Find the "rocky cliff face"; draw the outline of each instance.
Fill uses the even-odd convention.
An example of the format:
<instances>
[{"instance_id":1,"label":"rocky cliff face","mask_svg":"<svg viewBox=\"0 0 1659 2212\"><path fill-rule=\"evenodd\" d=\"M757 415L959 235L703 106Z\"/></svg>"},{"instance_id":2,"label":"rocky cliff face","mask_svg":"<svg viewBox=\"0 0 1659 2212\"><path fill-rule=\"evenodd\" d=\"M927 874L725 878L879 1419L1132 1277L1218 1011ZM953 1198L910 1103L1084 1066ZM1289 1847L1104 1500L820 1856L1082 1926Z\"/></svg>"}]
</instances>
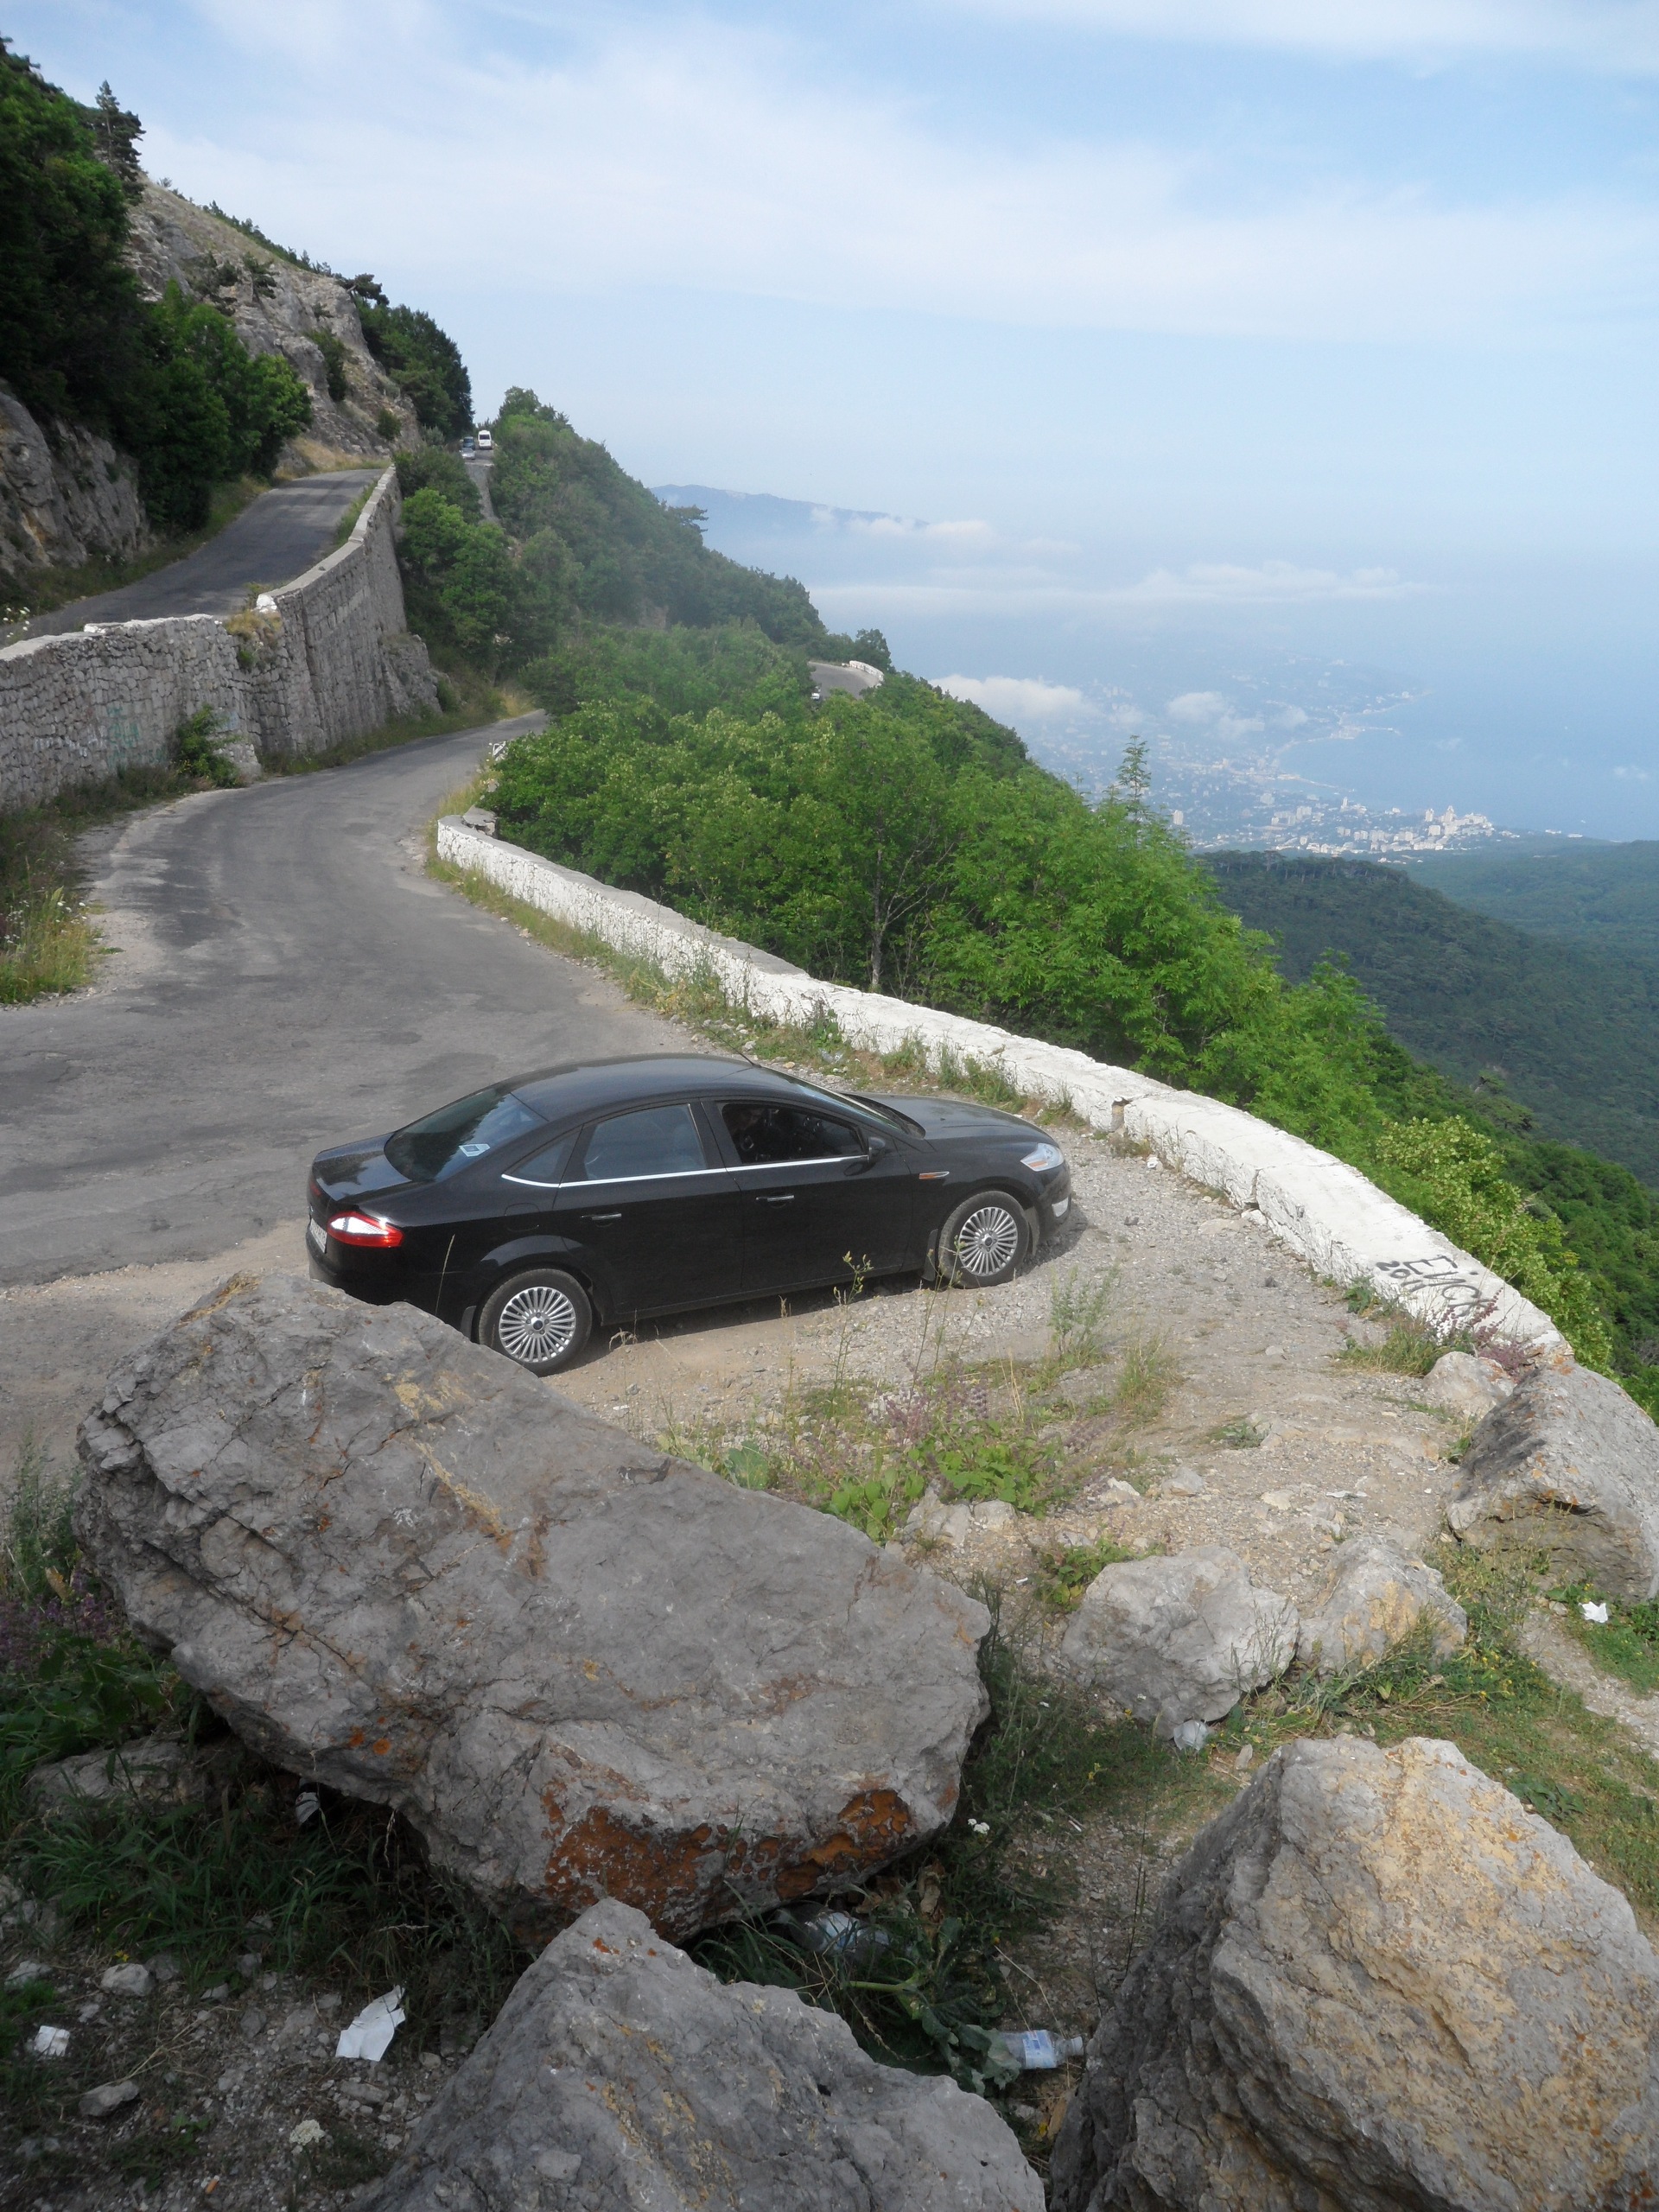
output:
<instances>
[{"instance_id":1,"label":"rocky cliff face","mask_svg":"<svg viewBox=\"0 0 1659 2212\"><path fill-rule=\"evenodd\" d=\"M289 261L167 188L146 181L142 201L131 210L129 256L145 297L156 298L175 281L192 297L211 299L227 312L243 343L255 354L278 353L289 361L312 391L313 423L281 455L279 474L297 474L353 461L385 461L397 444L419 442L415 410L369 354L353 300L341 279ZM0 571L27 595L29 575L44 569L78 566L94 558L129 560L153 543L137 488L135 467L109 442L69 424L38 421L0 385ZM338 402L329 395L327 361L318 335L336 341L346 391Z\"/></svg>"},{"instance_id":2,"label":"rocky cliff face","mask_svg":"<svg viewBox=\"0 0 1659 2212\"><path fill-rule=\"evenodd\" d=\"M152 541L130 463L106 440L67 425L56 425L54 441L49 442L44 428L13 395L0 385L0 576L16 577L25 585L29 572L53 566L77 567L97 555L126 560L144 550Z\"/></svg>"},{"instance_id":3,"label":"rocky cliff face","mask_svg":"<svg viewBox=\"0 0 1659 2212\"><path fill-rule=\"evenodd\" d=\"M353 297L339 277L300 267L165 187L147 181L142 201L131 210L129 257L146 297L159 297L169 282L177 282L189 296L212 299L227 311L243 343L255 354L277 353L288 359L312 391L313 423L284 452L283 467L296 473L350 459L385 459L397 443L419 442L414 410L369 355ZM339 341L347 390L343 400L331 399L321 334ZM397 430L389 440L376 427L383 410L397 418Z\"/></svg>"}]
</instances>

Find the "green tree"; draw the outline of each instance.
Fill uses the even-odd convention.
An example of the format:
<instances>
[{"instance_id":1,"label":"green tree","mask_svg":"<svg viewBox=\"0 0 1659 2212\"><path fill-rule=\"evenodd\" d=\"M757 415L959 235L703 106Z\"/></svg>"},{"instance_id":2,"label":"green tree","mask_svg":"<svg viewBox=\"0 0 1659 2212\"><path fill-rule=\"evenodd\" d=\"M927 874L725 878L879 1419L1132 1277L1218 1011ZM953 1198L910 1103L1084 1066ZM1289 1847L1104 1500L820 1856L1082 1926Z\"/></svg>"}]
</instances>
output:
<instances>
[{"instance_id":1,"label":"green tree","mask_svg":"<svg viewBox=\"0 0 1659 2212\"><path fill-rule=\"evenodd\" d=\"M364 336L372 355L412 404L421 426L441 440L461 437L471 428L473 404L469 378L458 346L429 315L406 306L391 304L372 276L352 278L349 288L356 296Z\"/></svg>"}]
</instances>

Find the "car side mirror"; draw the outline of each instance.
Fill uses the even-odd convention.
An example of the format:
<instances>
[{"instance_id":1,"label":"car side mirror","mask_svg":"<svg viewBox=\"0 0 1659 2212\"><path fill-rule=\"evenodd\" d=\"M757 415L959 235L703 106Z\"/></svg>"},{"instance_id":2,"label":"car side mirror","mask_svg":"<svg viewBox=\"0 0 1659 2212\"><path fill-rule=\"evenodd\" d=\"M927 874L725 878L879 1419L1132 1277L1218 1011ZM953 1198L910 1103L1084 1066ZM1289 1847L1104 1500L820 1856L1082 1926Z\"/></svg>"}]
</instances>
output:
<instances>
[{"instance_id":1,"label":"car side mirror","mask_svg":"<svg viewBox=\"0 0 1659 2212\"><path fill-rule=\"evenodd\" d=\"M862 1157L850 1162L849 1172L853 1173L865 1173L882 1156L891 1149L888 1141L872 1134L868 1140L866 1151Z\"/></svg>"}]
</instances>

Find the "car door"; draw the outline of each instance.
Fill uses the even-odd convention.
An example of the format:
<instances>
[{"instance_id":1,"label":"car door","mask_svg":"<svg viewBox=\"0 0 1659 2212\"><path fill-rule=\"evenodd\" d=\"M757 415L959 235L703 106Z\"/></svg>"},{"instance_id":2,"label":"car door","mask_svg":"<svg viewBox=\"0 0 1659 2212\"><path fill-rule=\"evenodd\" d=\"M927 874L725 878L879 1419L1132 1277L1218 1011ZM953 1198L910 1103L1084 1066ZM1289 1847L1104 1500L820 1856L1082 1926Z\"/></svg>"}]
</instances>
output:
<instances>
[{"instance_id":1,"label":"car door","mask_svg":"<svg viewBox=\"0 0 1659 2212\"><path fill-rule=\"evenodd\" d=\"M638 1107L597 1120L583 1131L557 1194L553 1217L590 1267L617 1318L737 1295L741 1283L741 1232L734 1179L710 1142L696 1109L687 1102Z\"/></svg>"},{"instance_id":2,"label":"car door","mask_svg":"<svg viewBox=\"0 0 1659 2212\"><path fill-rule=\"evenodd\" d=\"M908 1251L911 1198L909 1165L892 1141L834 1115L772 1101L737 1098L719 1105L721 1129L737 1161L734 1179L741 1194L743 1230L742 1287L746 1294L777 1291L876 1274L905 1265Z\"/></svg>"}]
</instances>

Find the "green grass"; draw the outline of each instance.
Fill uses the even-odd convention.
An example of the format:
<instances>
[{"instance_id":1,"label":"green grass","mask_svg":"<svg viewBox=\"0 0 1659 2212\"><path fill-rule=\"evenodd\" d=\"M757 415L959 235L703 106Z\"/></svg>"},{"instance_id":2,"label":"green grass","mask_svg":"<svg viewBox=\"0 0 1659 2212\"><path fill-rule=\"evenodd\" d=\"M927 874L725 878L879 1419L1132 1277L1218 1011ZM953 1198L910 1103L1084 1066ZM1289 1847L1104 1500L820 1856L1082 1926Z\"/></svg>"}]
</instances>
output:
<instances>
[{"instance_id":1,"label":"green grass","mask_svg":"<svg viewBox=\"0 0 1659 2212\"><path fill-rule=\"evenodd\" d=\"M1585 1648L1599 1667L1645 1694L1659 1689L1659 1600L1629 1605L1605 1597L1592 1582L1574 1581L1549 1590L1548 1597L1567 1607L1564 1625ZM1610 1618L1605 1624L1586 1620L1581 1609L1585 1601L1606 1604Z\"/></svg>"},{"instance_id":2,"label":"green grass","mask_svg":"<svg viewBox=\"0 0 1659 2212\"><path fill-rule=\"evenodd\" d=\"M1065 1547L1041 1554L1034 1580L1039 1599L1058 1612L1075 1611L1090 1585L1105 1567L1141 1556L1106 1537L1086 1545Z\"/></svg>"},{"instance_id":3,"label":"green grass","mask_svg":"<svg viewBox=\"0 0 1659 2212\"><path fill-rule=\"evenodd\" d=\"M85 905L81 874L75 859L75 840L81 833L144 807L205 787L207 780L159 764L130 768L111 779L64 791L48 804L0 815L0 1004L23 1003L50 994L79 988L91 980L102 949L95 918Z\"/></svg>"}]
</instances>

